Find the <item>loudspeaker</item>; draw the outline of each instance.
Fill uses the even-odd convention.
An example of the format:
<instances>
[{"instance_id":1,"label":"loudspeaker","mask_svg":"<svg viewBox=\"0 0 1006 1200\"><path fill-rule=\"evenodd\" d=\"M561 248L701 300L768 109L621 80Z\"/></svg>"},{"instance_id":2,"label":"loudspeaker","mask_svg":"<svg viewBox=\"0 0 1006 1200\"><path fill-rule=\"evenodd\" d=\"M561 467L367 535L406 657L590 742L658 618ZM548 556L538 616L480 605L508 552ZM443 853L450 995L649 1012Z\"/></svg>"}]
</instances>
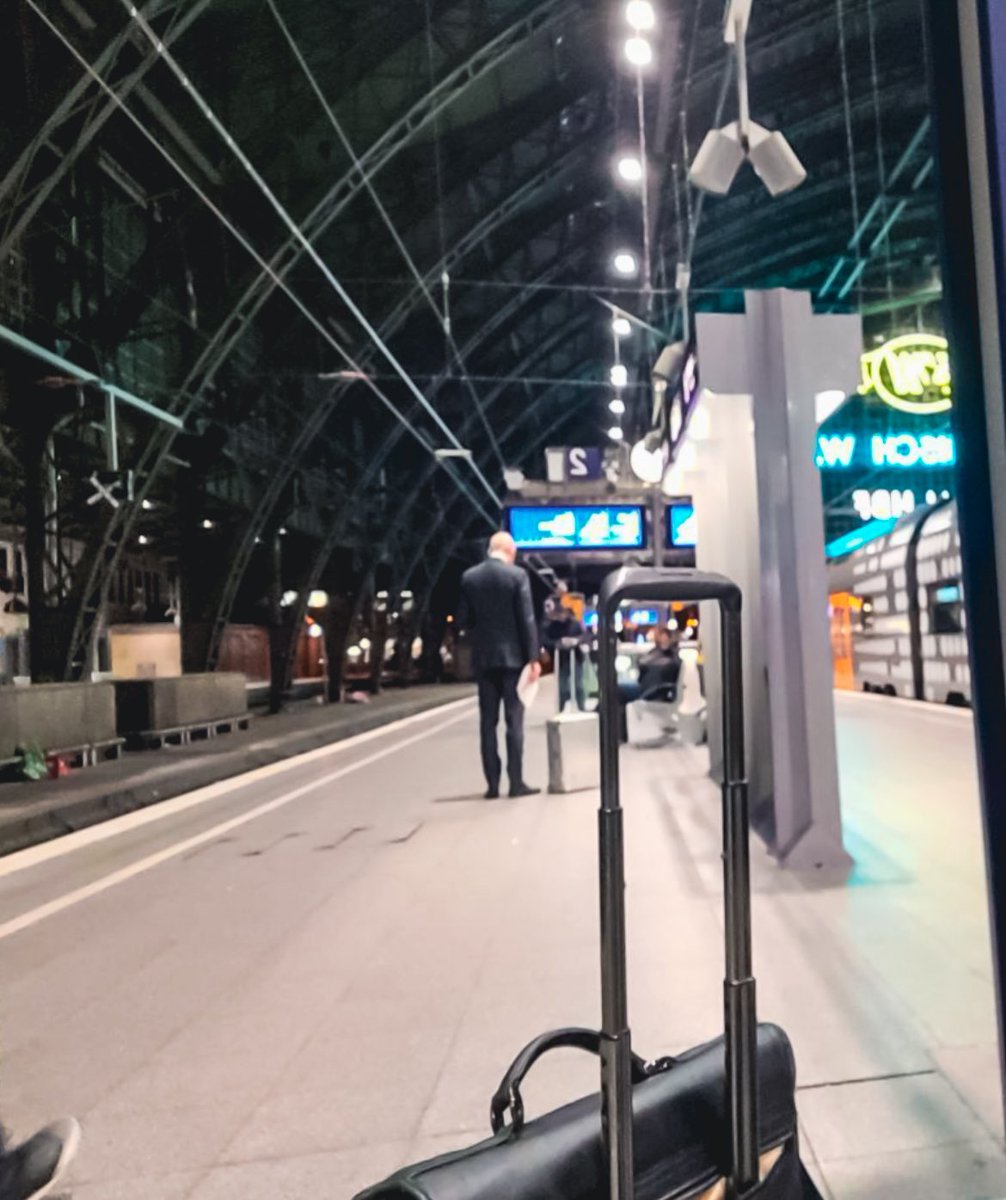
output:
<instances>
[{"instance_id":1,"label":"loudspeaker","mask_svg":"<svg viewBox=\"0 0 1006 1200\"><path fill-rule=\"evenodd\" d=\"M745 156L740 140L736 121L721 129L712 129L705 137L689 171L689 179L696 187L715 195L727 195Z\"/></svg>"}]
</instances>

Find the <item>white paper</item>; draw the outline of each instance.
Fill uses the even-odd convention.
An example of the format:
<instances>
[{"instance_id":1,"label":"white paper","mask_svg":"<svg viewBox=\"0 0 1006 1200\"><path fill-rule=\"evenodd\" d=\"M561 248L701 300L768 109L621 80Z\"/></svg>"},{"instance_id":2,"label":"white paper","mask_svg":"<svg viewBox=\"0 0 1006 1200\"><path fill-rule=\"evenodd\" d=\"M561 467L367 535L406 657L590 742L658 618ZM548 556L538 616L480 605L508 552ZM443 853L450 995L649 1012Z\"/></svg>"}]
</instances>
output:
<instances>
[{"instance_id":1,"label":"white paper","mask_svg":"<svg viewBox=\"0 0 1006 1200\"><path fill-rule=\"evenodd\" d=\"M517 684L517 691L518 697L525 708L531 707L536 699L539 687L539 679L532 678L530 664L526 664L522 671Z\"/></svg>"}]
</instances>

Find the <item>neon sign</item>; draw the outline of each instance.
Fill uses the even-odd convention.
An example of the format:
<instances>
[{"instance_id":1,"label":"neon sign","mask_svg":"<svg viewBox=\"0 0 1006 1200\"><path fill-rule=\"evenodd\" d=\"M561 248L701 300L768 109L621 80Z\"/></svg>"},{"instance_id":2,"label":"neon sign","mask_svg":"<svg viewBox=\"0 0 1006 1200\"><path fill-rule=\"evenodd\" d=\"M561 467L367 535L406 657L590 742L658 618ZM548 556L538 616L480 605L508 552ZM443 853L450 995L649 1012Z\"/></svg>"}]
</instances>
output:
<instances>
[{"instance_id":1,"label":"neon sign","mask_svg":"<svg viewBox=\"0 0 1006 1200\"><path fill-rule=\"evenodd\" d=\"M956 460L956 449L953 435L948 433L935 434L900 433L873 435L869 440L868 452L860 452L859 458L874 467L919 468L939 468L952 466ZM817 439L816 465L824 469L839 469L852 467L857 459L857 451L862 441L853 434L820 435Z\"/></svg>"},{"instance_id":2,"label":"neon sign","mask_svg":"<svg viewBox=\"0 0 1006 1200\"><path fill-rule=\"evenodd\" d=\"M871 450L873 463L878 466L890 465L905 468L920 466L936 467L953 465L955 461L955 446L953 436L948 434L915 436L910 433L890 436L873 436Z\"/></svg>"},{"instance_id":3,"label":"neon sign","mask_svg":"<svg viewBox=\"0 0 1006 1200\"><path fill-rule=\"evenodd\" d=\"M861 357L862 378L859 390L861 394L873 393L890 406L906 413L930 415L947 411L952 406L952 391L947 339L939 335L920 333L900 335Z\"/></svg>"}]
</instances>

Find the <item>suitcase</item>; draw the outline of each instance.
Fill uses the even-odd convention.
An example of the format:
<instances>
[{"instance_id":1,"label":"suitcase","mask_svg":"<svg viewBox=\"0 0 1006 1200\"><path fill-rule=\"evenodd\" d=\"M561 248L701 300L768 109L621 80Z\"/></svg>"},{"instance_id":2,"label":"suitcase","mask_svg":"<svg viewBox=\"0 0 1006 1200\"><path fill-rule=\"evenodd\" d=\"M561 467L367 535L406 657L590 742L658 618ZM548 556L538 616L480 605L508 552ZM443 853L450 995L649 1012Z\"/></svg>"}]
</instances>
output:
<instances>
[{"instance_id":1,"label":"suitcase","mask_svg":"<svg viewBox=\"0 0 1006 1200\"><path fill-rule=\"evenodd\" d=\"M548 760L548 792L553 793L564 793L597 788L600 776L598 748L598 716L595 712L561 711L546 721L546 733ZM570 696L575 698L575 649L568 653Z\"/></svg>"},{"instance_id":2,"label":"suitcase","mask_svg":"<svg viewBox=\"0 0 1006 1200\"><path fill-rule=\"evenodd\" d=\"M562 1029L538 1037L518 1054L491 1100L490 1115L493 1136L473 1146L404 1168L356 1200L746 1200L822 1200L799 1159L793 1054L785 1033L773 1025L757 1023L751 957L748 804L744 770L739 589L721 576L678 570L622 569L604 581L599 604L601 789L599 830L602 1008L602 1030ZM627 1011L623 843L618 770L619 737L615 672L615 614L623 601L719 601L722 626L723 715L723 854L726 909L725 1036L673 1058L647 1063L632 1050ZM601 1094L587 1097L526 1121L520 1084L540 1055L562 1045L597 1054L601 1062Z\"/></svg>"}]
</instances>

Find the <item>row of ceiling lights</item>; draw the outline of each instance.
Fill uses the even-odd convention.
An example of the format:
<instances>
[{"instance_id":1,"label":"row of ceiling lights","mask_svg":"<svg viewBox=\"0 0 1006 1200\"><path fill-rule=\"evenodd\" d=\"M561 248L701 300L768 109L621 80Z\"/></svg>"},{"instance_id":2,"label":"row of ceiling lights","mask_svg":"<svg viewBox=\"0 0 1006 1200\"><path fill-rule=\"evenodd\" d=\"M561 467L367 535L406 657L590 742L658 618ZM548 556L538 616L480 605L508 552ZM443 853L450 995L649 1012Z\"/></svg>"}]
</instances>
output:
<instances>
[{"instance_id":1,"label":"row of ceiling lights","mask_svg":"<svg viewBox=\"0 0 1006 1200\"><path fill-rule=\"evenodd\" d=\"M655 30L657 22L655 9L650 0L628 0L624 10L625 20L631 32L626 38L623 49L625 59L637 70L637 87L641 87L640 72L652 64L654 56L652 44L646 35ZM610 369L609 378L616 393L607 406L617 422L608 429L608 437L615 442L622 441L624 436L621 420L627 408L620 392L628 383L627 367L619 361L618 347L619 339L629 336L632 331L631 322L624 316L616 315L611 322L614 338L615 362ZM640 154L627 152L619 155L615 164L615 172L622 182L631 186L645 187L645 164ZM619 249L613 256L611 265L615 273L624 278L635 277L639 270L639 257L629 249Z\"/></svg>"}]
</instances>

